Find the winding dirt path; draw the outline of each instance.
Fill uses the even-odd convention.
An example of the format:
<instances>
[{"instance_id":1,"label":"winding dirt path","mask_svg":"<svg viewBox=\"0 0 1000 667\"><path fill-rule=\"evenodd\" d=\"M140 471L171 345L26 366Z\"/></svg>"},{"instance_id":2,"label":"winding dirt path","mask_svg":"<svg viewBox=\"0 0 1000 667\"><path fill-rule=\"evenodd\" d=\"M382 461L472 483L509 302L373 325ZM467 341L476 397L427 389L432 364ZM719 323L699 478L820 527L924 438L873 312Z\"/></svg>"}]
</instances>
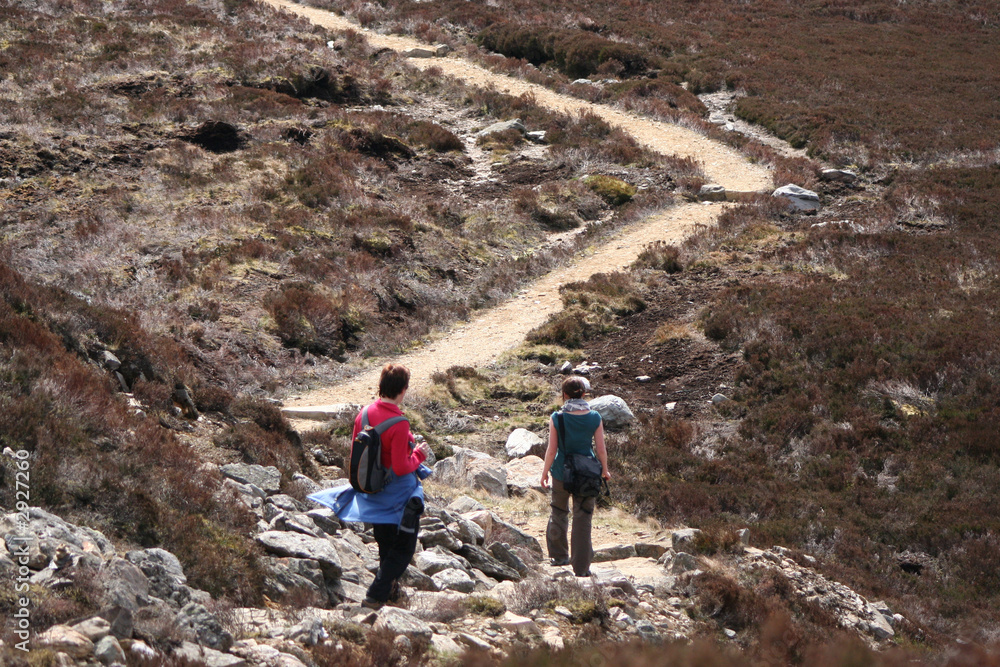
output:
<instances>
[{"instance_id":1,"label":"winding dirt path","mask_svg":"<svg viewBox=\"0 0 1000 667\"><path fill-rule=\"evenodd\" d=\"M718 205L683 204L659 213L629 227L568 265L543 276L515 297L443 333L432 342L395 360L411 369L411 389L417 391L429 385L432 373L455 365L484 366L494 363L501 353L522 343L525 334L561 309L560 285L586 279L595 273L617 270L629 265L649 242L660 240L678 244L698 227L712 224L723 207ZM493 72L455 57L411 59L409 63L419 68L439 67L443 72L477 86L490 86L513 95L532 94L539 105L569 114L588 111L632 134L638 141L654 151L697 159L709 180L737 193L770 189L770 172L760 165L754 165L736 151L688 129L556 93L544 87ZM284 411L292 419L327 419L330 412L325 406L341 403L363 403L373 399L381 365L377 364L341 384L325 387L288 401ZM352 30L361 33L372 45L400 51L427 45L408 37L380 35L329 12L283 0L261 0L272 6L307 18L313 23L336 31Z\"/></svg>"}]
</instances>

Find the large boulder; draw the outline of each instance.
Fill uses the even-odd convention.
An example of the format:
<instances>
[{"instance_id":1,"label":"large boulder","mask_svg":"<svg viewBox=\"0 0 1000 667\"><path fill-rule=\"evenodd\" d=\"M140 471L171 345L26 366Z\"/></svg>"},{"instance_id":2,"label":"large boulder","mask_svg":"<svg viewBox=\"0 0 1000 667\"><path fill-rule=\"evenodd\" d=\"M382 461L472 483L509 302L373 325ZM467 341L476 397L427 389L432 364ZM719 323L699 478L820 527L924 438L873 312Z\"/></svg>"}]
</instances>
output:
<instances>
[{"instance_id":1,"label":"large boulder","mask_svg":"<svg viewBox=\"0 0 1000 667\"><path fill-rule=\"evenodd\" d=\"M526 429L518 428L513 431L508 437L505 447L505 451L510 458L519 458L534 455L532 456L541 457L545 455L546 444L540 436Z\"/></svg>"},{"instance_id":2,"label":"large boulder","mask_svg":"<svg viewBox=\"0 0 1000 667\"><path fill-rule=\"evenodd\" d=\"M75 659L85 659L92 656L95 648L93 642L82 633L64 625L55 625L37 636L34 643L37 647L49 649L56 653L64 653Z\"/></svg>"},{"instance_id":3,"label":"large boulder","mask_svg":"<svg viewBox=\"0 0 1000 667\"><path fill-rule=\"evenodd\" d=\"M280 472L275 466L250 465L240 463L220 466L220 473L224 476L242 484L251 484L261 489L268 495L279 493L281 477Z\"/></svg>"},{"instance_id":4,"label":"large boulder","mask_svg":"<svg viewBox=\"0 0 1000 667\"><path fill-rule=\"evenodd\" d=\"M539 541L535 537L512 524L502 520L496 515L491 513L491 530L487 531L489 535L487 542L495 540L505 542L514 547L522 547L530 551L541 558L543 554Z\"/></svg>"},{"instance_id":5,"label":"large boulder","mask_svg":"<svg viewBox=\"0 0 1000 667\"><path fill-rule=\"evenodd\" d=\"M372 628L378 630L386 629L395 635L403 635L411 639L420 639L428 642L433 636L433 630L430 625L423 621L414 614L408 611L394 607L386 606L379 611L377 619Z\"/></svg>"},{"instance_id":6,"label":"large boulder","mask_svg":"<svg viewBox=\"0 0 1000 667\"><path fill-rule=\"evenodd\" d=\"M621 430L632 424L636 419L626 402L622 398L612 395L606 395L594 399L589 402L590 408L601 415L606 430Z\"/></svg>"},{"instance_id":7,"label":"large boulder","mask_svg":"<svg viewBox=\"0 0 1000 667\"><path fill-rule=\"evenodd\" d=\"M297 533L278 531L267 531L257 536L257 540L268 552L279 556L310 559L318 562L323 571L325 577L329 580L338 580L342 572L342 563L340 555L331 542L326 539L312 537Z\"/></svg>"},{"instance_id":8,"label":"large boulder","mask_svg":"<svg viewBox=\"0 0 1000 667\"><path fill-rule=\"evenodd\" d=\"M821 209L819 195L812 191L808 190L796 185L790 184L777 189L773 192L772 196L782 198L786 200L791 208L796 210L809 212Z\"/></svg>"},{"instance_id":9,"label":"large boulder","mask_svg":"<svg viewBox=\"0 0 1000 667\"><path fill-rule=\"evenodd\" d=\"M488 576L498 580L521 581L521 576L517 571L501 562L484 549L473 544L464 544L459 552L473 567Z\"/></svg>"},{"instance_id":10,"label":"large boulder","mask_svg":"<svg viewBox=\"0 0 1000 667\"><path fill-rule=\"evenodd\" d=\"M491 125L478 132L476 136L485 136L490 134L504 132L510 130L515 130L523 134L526 130L526 128L519 118L511 120L498 122Z\"/></svg>"},{"instance_id":11,"label":"large boulder","mask_svg":"<svg viewBox=\"0 0 1000 667\"><path fill-rule=\"evenodd\" d=\"M457 447L454 455L437 462L434 467L435 481L440 484L484 490L491 495L502 497L508 497L506 474L502 464L492 457L484 453Z\"/></svg>"},{"instance_id":12,"label":"large boulder","mask_svg":"<svg viewBox=\"0 0 1000 667\"><path fill-rule=\"evenodd\" d=\"M102 585L106 602L111 605L126 609L133 612L142 607L150 604L150 581L139 567L125 559L116 557L105 562L101 569L101 575L98 580Z\"/></svg>"},{"instance_id":13,"label":"large boulder","mask_svg":"<svg viewBox=\"0 0 1000 667\"><path fill-rule=\"evenodd\" d=\"M218 618L212 614L202 605L195 603L188 603L176 617L176 624L180 628L188 631L200 645L224 652L229 650L234 642L233 637L222 625Z\"/></svg>"},{"instance_id":14,"label":"large boulder","mask_svg":"<svg viewBox=\"0 0 1000 667\"><path fill-rule=\"evenodd\" d=\"M471 576L463 570L451 568L443 570L434 574L432 579L439 591L453 591L461 593L472 593L475 589L475 582Z\"/></svg>"},{"instance_id":15,"label":"large boulder","mask_svg":"<svg viewBox=\"0 0 1000 667\"><path fill-rule=\"evenodd\" d=\"M724 186L716 184L706 184L701 187L698 194L698 199L701 201L726 201L727 197L727 193Z\"/></svg>"},{"instance_id":16,"label":"large boulder","mask_svg":"<svg viewBox=\"0 0 1000 667\"><path fill-rule=\"evenodd\" d=\"M528 490L533 489L544 492L540 479L544 464L544 460L533 454L525 457L511 461L505 465L507 479L508 491L515 495L521 495Z\"/></svg>"},{"instance_id":17,"label":"large boulder","mask_svg":"<svg viewBox=\"0 0 1000 667\"><path fill-rule=\"evenodd\" d=\"M459 569L464 570L468 565L463 559L440 548L435 548L429 550L421 551L415 555L413 563L419 571L427 575L432 576L446 569Z\"/></svg>"}]
</instances>

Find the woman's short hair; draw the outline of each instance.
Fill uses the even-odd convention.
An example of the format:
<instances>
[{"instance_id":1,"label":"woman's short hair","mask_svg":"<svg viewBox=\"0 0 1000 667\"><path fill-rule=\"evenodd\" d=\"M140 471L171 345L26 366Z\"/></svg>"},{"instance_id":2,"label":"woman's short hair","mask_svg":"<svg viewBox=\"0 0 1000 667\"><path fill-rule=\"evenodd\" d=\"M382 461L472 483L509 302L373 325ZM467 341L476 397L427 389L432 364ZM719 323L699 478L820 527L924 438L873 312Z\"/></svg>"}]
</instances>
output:
<instances>
[{"instance_id":1,"label":"woman's short hair","mask_svg":"<svg viewBox=\"0 0 1000 667\"><path fill-rule=\"evenodd\" d=\"M572 376L565 379L562 384L561 389L562 393L572 399L578 399L583 397L588 388L583 378L578 376Z\"/></svg>"},{"instance_id":2,"label":"woman's short hair","mask_svg":"<svg viewBox=\"0 0 1000 667\"><path fill-rule=\"evenodd\" d=\"M400 364L387 363L382 369L378 389L378 394L380 397L393 399L408 388L410 373L406 367Z\"/></svg>"}]
</instances>

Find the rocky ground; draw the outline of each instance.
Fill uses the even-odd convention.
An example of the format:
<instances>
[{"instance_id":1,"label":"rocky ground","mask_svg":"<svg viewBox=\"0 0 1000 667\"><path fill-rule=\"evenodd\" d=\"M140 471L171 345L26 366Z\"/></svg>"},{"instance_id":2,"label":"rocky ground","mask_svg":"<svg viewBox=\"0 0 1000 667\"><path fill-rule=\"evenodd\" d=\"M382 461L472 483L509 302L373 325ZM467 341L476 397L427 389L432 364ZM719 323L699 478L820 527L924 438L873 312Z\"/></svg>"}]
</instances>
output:
<instances>
[{"instance_id":1,"label":"rocky ground","mask_svg":"<svg viewBox=\"0 0 1000 667\"><path fill-rule=\"evenodd\" d=\"M237 463L218 466L229 502L246 504L258 517L256 540L265 554L265 588L268 607L235 608L189 586L178 558L163 549L133 549L113 544L98 531L72 524L38 508L29 509L27 524L12 513L3 518L0 569L22 573L34 590L60 591L87 578L100 613L51 627L31 639L34 650L48 653L56 665L125 665L162 654L212 666L264 665L286 667L333 664L380 640L389 652L443 665L472 650L500 657L517 647L542 646L557 649L600 638L621 641L637 638L653 642L689 639L718 628L706 587L720 575L740 582L775 575L802 604L816 605L874 647L894 636L894 628L908 621L879 602L870 601L810 568L810 559L779 547L765 550L749 547L749 530L723 553L705 555L699 529L661 527L613 507L601 507L595 515L595 557L590 578L575 578L569 568L549 566L542 544L548 506L539 485L541 438L527 429L511 432L501 457L459 447L434 465L417 553L405 576L401 599L375 612L360 605L377 568L377 547L365 524L343 524L328 509L281 492L281 474L277 468ZM318 476L295 475L295 496L343 483L343 472L316 449ZM606 397L594 402L610 426L625 428L634 417L622 400ZM739 625L724 627L721 641L742 642Z\"/></svg>"}]
</instances>

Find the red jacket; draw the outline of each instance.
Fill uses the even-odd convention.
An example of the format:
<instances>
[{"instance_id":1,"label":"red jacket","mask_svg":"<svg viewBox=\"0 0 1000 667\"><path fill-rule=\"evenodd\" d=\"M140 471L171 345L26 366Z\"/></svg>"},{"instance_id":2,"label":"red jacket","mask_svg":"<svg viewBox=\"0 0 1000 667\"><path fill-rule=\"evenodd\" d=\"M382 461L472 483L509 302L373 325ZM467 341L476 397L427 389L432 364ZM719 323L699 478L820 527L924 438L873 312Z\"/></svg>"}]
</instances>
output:
<instances>
[{"instance_id":1,"label":"red jacket","mask_svg":"<svg viewBox=\"0 0 1000 667\"><path fill-rule=\"evenodd\" d=\"M381 455L383 466L391 469L398 477L414 472L417 468L426 458L422 452L413 449L415 442L413 434L409 430L408 423L402 422L389 428L381 437L382 450ZM398 406L379 399L368 406L368 413L369 425L375 426L393 417L403 414ZM352 441L361 430L361 412L355 419Z\"/></svg>"}]
</instances>

